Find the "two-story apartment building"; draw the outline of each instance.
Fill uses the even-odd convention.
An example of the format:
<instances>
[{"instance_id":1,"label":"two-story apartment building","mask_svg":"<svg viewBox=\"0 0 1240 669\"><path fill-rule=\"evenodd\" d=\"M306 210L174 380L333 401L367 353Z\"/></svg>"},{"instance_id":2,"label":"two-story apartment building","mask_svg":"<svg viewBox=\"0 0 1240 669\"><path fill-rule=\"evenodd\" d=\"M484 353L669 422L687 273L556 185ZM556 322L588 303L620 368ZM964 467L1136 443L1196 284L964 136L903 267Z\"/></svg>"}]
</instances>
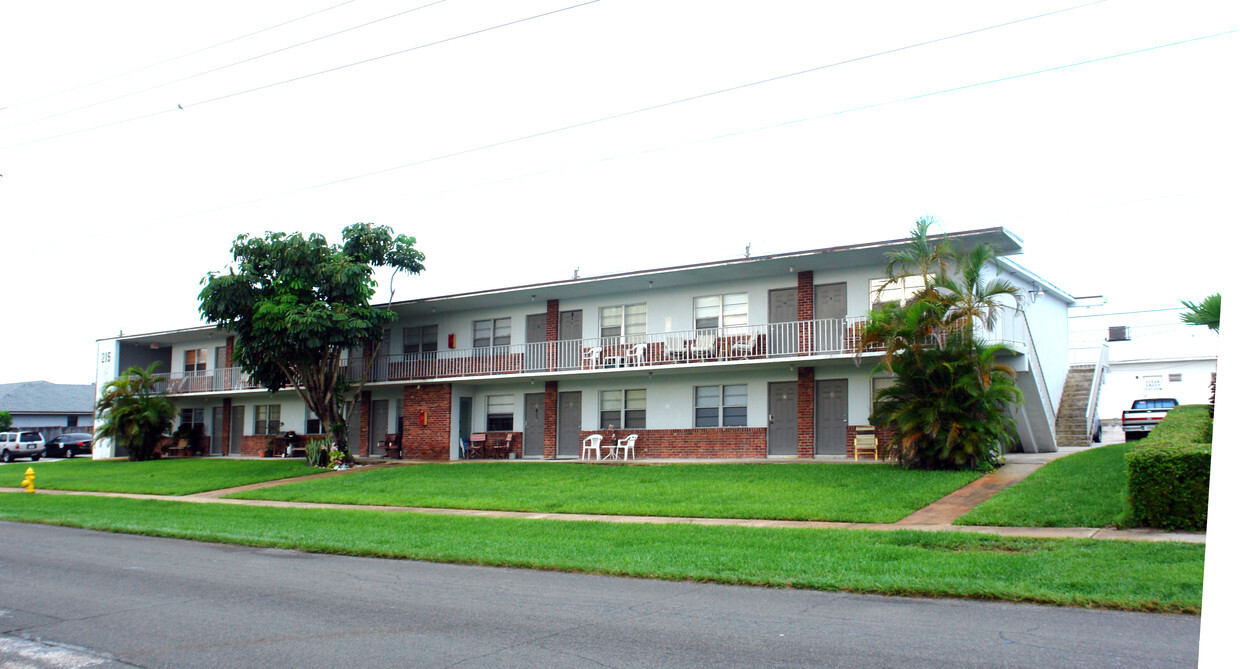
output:
<instances>
[{"instance_id":1,"label":"two-story apartment building","mask_svg":"<svg viewBox=\"0 0 1240 669\"><path fill-rule=\"evenodd\" d=\"M870 376L880 354L853 352L856 330L874 302L905 298L913 287L893 286L882 293L884 254L905 244L903 239L549 282L394 303L399 319L387 329L371 366L371 379L349 428L352 451L360 455L383 455L377 444L397 434L405 458L449 460L463 456L462 440L484 431L494 440L511 434L516 458L578 458L584 437L636 434L638 458L806 458L850 455L856 427L867 424L874 391L885 379ZM253 387L231 360L233 338L211 326L99 340L99 387L130 366L160 361L168 372L166 391L178 406L180 422L202 423L214 454L260 456L276 431L318 434L325 429L291 390L272 393ZM1004 257L1000 273L1029 293L1021 309L1006 309L1000 324L985 336L1007 344L1027 401L1015 410L1023 450L1053 451L1055 413L1068 364L1067 308L1073 298ZM952 235L967 245L988 241L1004 256L1020 252L1020 239L1000 227ZM101 439L95 457L111 457L112 446ZM360 356L354 356L350 373L360 373Z\"/></svg>"}]
</instances>

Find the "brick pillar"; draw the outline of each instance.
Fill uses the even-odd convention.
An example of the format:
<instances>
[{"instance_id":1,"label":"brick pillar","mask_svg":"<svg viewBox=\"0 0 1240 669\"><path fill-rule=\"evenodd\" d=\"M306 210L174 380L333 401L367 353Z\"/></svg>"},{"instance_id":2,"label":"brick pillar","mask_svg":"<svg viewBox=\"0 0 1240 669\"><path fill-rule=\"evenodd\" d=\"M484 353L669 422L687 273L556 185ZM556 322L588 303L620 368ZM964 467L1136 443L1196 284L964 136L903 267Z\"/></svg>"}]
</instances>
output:
<instances>
[{"instance_id":1,"label":"brick pillar","mask_svg":"<svg viewBox=\"0 0 1240 669\"><path fill-rule=\"evenodd\" d=\"M558 299L548 299L546 305L546 341L551 342L558 341L558 327L559 303ZM548 369L552 370L557 369L558 362L557 357L558 346L549 346L548 357Z\"/></svg>"},{"instance_id":2,"label":"brick pillar","mask_svg":"<svg viewBox=\"0 0 1240 669\"><path fill-rule=\"evenodd\" d=\"M223 403L223 416L222 427L223 433L221 436L221 455L228 455L230 451L230 441L232 432L231 428L232 412L232 398L224 398ZM231 351L231 343L232 339L230 336L229 341L229 354Z\"/></svg>"},{"instance_id":3,"label":"brick pillar","mask_svg":"<svg viewBox=\"0 0 1240 669\"><path fill-rule=\"evenodd\" d=\"M356 408L359 412L359 430L360 440L359 455L369 456L374 448L370 440L371 436L370 423L371 391L363 391L359 400L359 406Z\"/></svg>"},{"instance_id":4,"label":"brick pillar","mask_svg":"<svg viewBox=\"0 0 1240 669\"><path fill-rule=\"evenodd\" d=\"M813 367L799 367L797 372L797 455L801 458L812 458L814 454L814 389L815 373Z\"/></svg>"},{"instance_id":5,"label":"brick pillar","mask_svg":"<svg viewBox=\"0 0 1240 669\"><path fill-rule=\"evenodd\" d=\"M226 361L225 363L226 367L234 367L233 359L235 340L235 336L228 336L226 342Z\"/></svg>"},{"instance_id":6,"label":"brick pillar","mask_svg":"<svg viewBox=\"0 0 1240 669\"><path fill-rule=\"evenodd\" d=\"M544 423L543 456L546 460L556 458L557 447L558 393L558 381L546 381L544 395Z\"/></svg>"},{"instance_id":7,"label":"brick pillar","mask_svg":"<svg viewBox=\"0 0 1240 669\"><path fill-rule=\"evenodd\" d=\"M421 384L405 386L401 411L402 421L402 457L426 460L449 460L451 449L451 401L452 395L451 384ZM422 411L426 411L427 425L421 425L418 414Z\"/></svg>"},{"instance_id":8,"label":"brick pillar","mask_svg":"<svg viewBox=\"0 0 1240 669\"><path fill-rule=\"evenodd\" d=\"M797 319L801 324L798 328L798 349L801 355L808 355L808 351L813 349L813 339L812 322L814 317L813 288L814 273L810 271L803 271L798 273L797 282Z\"/></svg>"}]
</instances>

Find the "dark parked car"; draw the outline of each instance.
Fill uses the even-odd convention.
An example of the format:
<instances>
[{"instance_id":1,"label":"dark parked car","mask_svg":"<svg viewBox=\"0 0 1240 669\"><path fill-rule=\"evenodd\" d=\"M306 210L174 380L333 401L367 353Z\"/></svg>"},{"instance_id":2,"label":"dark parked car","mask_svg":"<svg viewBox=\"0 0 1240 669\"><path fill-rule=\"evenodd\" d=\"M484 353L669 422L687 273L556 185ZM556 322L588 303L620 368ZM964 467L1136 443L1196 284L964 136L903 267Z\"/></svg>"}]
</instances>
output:
<instances>
[{"instance_id":1,"label":"dark parked car","mask_svg":"<svg viewBox=\"0 0 1240 669\"><path fill-rule=\"evenodd\" d=\"M72 458L76 455L90 455L92 451L92 435L85 433L65 433L45 443L47 457L65 457Z\"/></svg>"}]
</instances>

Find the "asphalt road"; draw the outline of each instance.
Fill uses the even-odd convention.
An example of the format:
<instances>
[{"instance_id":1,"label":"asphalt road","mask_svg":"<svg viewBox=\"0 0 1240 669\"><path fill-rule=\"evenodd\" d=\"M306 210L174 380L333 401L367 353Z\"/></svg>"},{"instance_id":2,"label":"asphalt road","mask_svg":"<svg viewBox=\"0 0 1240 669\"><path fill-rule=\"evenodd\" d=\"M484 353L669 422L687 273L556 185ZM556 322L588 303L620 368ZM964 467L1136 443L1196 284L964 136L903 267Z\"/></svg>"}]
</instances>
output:
<instances>
[{"instance_id":1,"label":"asphalt road","mask_svg":"<svg viewBox=\"0 0 1240 669\"><path fill-rule=\"evenodd\" d=\"M329 556L0 522L0 667L373 667L901 667L1195 667L1199 618L954 600L918 599L658 581L406 561Z\"/></svg>"}]
</instances>

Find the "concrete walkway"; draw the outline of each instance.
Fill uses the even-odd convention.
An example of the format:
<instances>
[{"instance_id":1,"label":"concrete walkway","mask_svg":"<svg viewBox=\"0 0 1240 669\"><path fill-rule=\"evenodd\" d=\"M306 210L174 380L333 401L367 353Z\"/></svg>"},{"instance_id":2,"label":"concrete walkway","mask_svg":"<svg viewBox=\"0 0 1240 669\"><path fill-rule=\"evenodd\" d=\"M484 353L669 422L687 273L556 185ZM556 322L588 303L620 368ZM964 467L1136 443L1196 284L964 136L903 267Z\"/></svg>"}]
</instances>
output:
<instances>
[{"instance_id":1,"label":"concrete walkway","mask_svg":"<svg viewBox=\"0 0 1240 669\"><path fill-rule=\"evenodd\" d=\"M1038 468L1051 460L1077 452L1085 448L1064 448L1054 453L1009 455L1004 466L895 523L862 523L752 519L671 517L562 513L551 513L338 504L260 500L226 499L227 495L300 481L347 475L370 467L315 474L181 496L46 490L37 490L38 494L76 495L282 508L321 509L343 509L479 517L625 523L678 524L772 528L841 529L883 531L903 530L968 532L1014 537L1045 538L1082 538L1145 541L1169 541L1205 544L1205 533L1169 532L1146 529L1004 527L951 525L954 520L1004 489L1022 480ZM0 492L25 492L18 488L0 488Z\"/></svg>"}]
</instances>

